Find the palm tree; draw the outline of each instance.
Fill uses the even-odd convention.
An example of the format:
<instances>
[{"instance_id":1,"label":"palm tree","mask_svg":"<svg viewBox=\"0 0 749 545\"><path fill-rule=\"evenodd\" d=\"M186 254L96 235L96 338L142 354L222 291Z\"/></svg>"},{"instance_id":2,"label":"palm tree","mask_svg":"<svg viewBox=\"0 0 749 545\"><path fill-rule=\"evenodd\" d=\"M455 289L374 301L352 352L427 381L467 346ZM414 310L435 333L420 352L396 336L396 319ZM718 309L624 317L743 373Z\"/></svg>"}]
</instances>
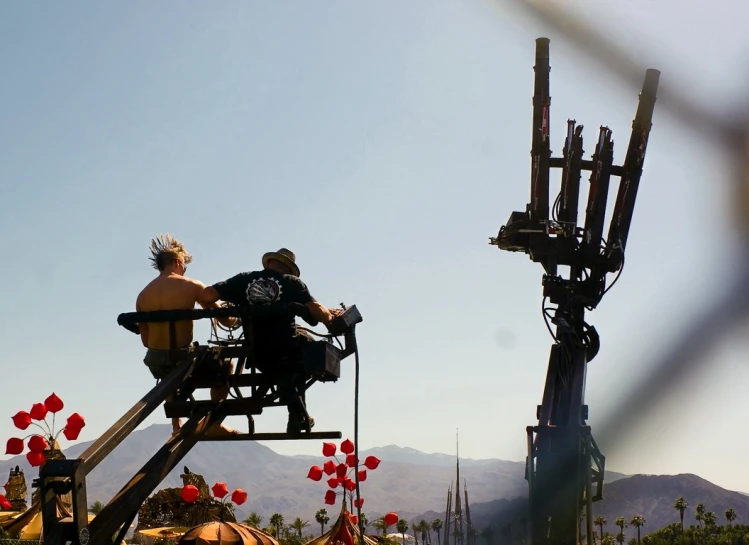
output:
<instances>
[{"instance_id":1,"label":"palm tree","mask_svg":"<svg viewBox=\"0 0 749 545\"><path fill-rule=\"evenodd\" d=\"M627 520L623 517L616 517L615 524L620 530L616 537L616 541L621 545L623 544L625 539L624 532L624 528L628 526Z\"/></svg>"},{"instance_id":2,"label":"palm tree","mask_svg":"<svg viewBox=\"0 0 749 545\"><path fill-rule=\"evenodd\" d=\"M600 541L602 545L603 543L603 525L607 525L607 521L605 517L599 515L594 518L593 524L599 527L600 531Z\"/></svg>"},{"instance_id":3,"label":"palm tree","mask_svg":"<svg viewBox=\"0 0 749 545\"><path fill-rule=\"evenodd\" d=\"M729 527L731 526L736 517L736 513L735 512L732 508L728 508L725 512L725 517L727 521Z\"/></svg>"},{"instance_id":4,"label":"palm tree","mask_svg":"<svg viewBox=\"0 0 749 545\"><path fill-rule=\"evenodd\" d=\"M413 533L415 540L415 545L419 545L418 535L417 533L419 530L418 524L412 523L410 527Z\"/></svg>"},{"instance_id":5,"label":"palm tree","mask_svg":"<svg viewBox=\"0 0 749 545\"><path fill-rule=\"evenodd\" d=\"M706 527L711 527L715 525L717 520L717 517L715 513L711 511L708 511L704 513L703 517L704 523Z\"/></svg>"},{"instance_id":6,"label":"palm tree","mask_svg":"<svg viewBox=\"0 0 749 545\"><path fill-rule=\"evenodd\" d=\"M637 545L640 545L640 535L641 527L647 522L642 515L636 515L631 518L630 524L637 529Z\"/></svg>"},{"instance_id":7,"label":"palm tree","mask_svg":"<svg viewBox=\"0 0 749 545\"><path fill-rule=\"evenodd\" d=\"M373 523L372 523L374 527L380 530L381 534L381 535L385 535L385 533L389 527L389 526L385 521L383 517L376 519Z\"/></svg>"},{"instance_id":8,"label":"palm tree","mask_svg":"<svg viewBox=\"0 0 749 545\"><path fill-rule=\"evenodd\" d=\"M282 514L278 513L274 513L270 518L270 525L274 528L275 532L275 537L280 540L282 536L281 532L284 522L284 518Z\"/></svg>"},{"instance_id":9,"label":"palm tree","mask_svg":"<svg viewBox=\"0 0 749 545\"><path fill-rule=\"evenodd\" d=\"M430 541L430 536L429 534L431 529L429 524L426 520L422 519L417 525L417 527L421 535L423 545L427 545Z\"/></svg>"},{"instance_id":10,"label":"palm tree","mask_svg":"<svg viewBox=\"0 0 749 545\"><path fill-rule=\"evenodd\" d=\"M101 502L97 500L89 507L89 512L93 514L93 515L97 515L102 511L104 506Z\"/></svg>"},{"instance_id":11,"label":"palm tree","mask_svg":"<svg viewBox=\"0 0 749 545\"><path fill-rule=\"evenodd\" d=\"M404 519L399 519L396 525L396 530L400 533L401 533L403 545L406 545L406 541L405 534L408 530L409 528L408 521Z\"/></svg>"},{"instance_id":12,"label":"palm tree","mask_svg":"<svg viewBox=\"0 0 749 545\"><path fill-rule=\"evenodd\" d=\"M369 520L366 514L364 513L362 513L360 518L362 522L362 525L365 529L369 524Z\"/></svg>"},{"instance_id":13,"label":"palm tree","mask_svg":"<svg viewBox=\"0 0 749 545\"><path fill-rule=\"evenodd\" d=\"M682 532L684 531L684 514L688 506L688 504L683 497L679 497L674 503L674 507L679 513Z\"/></svg>"},{"instance_id":14,"label":"palm tree","mask_svg":"<svg viewBox=\"0 0 749 545\"><path fill-rule=\"evenodd\" d=\"M259 515L255 512L251 512L247 518L242 522L251 527L259 529L261 523L263 519L263 517Z\"/></svg>"},{"instance_id":15,"label":"palm tree","mask_svg":"<svg viewBox=\"0 0 749 545\"><path fill-rule=\"evenodd\" d=\"M440 533L443 526L443 522L441 519L437 518L432 521L431 526L432 530L436 533L438 541L438 545L441 545L441 542Z\"/></svg>"},{"instance_id":16,"label":"palm tree","mask_svg":"<svg viewBox=\"0 0 749 545\"><path fill-rule=\"evenodd\" d=\"M329 521L330 519L327 513L327 509L322 508L317 511L315 515L315 519L317 523L321 525L321 535L325 534L325 526Z\"/></svg>"},{"instance_id":17,"label":"palm tree","mask_svg":"<svg viewBox=\"0 0 749 545\"><path fill-rule=\"evenodd\" d=\"M301 540L302 536L302 532L304 528L308 526L309 522L307 521L303 521L301 518L297 517L290 526L293 529L297 532L297 535Z\"/></svg>"},{"instance_id":18,"label":"palm tree","mask_svg":"<svg viewBox=\"0 0 749 545\"><path fill-rule=\"evenodd\" d=\"M611 535L607 532L608 533L603 534L601 541L601 545L612 545L616 542L615 541Z\"/></svg>"},{"instance_id":19,"label":"palm tree","mask_svg":"<svg viewBox=\"0 0 749 545\"><path fill-rule=\"evenodd\" d=\"M702 527L702 523L704 519L705 509L705 508L704 504L700 503L696 506L695 511L695 518L698 523L700 527Z\"/></svg>"},{"instance_id":20,"label":"palm tree","mask_svg":"<svg viewBox=\"0 0 749 545\"><path fill-rule=\"evenodd\" d=\"M486 544L487 545L492 545L493 538L494 534L494 531L493 527L489 526L490 527L485 527L481 532L481 537L485 540Z\"/></svg>"}]
</instances>

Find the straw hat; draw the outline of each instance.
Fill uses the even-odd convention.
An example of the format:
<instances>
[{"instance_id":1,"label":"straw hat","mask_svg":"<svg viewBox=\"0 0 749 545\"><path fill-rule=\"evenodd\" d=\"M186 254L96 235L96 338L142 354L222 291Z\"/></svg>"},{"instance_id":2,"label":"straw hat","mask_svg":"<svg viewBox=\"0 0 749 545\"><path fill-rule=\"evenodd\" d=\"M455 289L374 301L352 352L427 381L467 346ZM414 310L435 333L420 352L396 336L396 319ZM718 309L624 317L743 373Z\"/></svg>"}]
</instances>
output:
<instances>
[{"instance_id":1,"label":"straw hat","mask_svg":"<svg viewBox=\"0 0 749 545\"><path fill-rule=\"evenodd\" d=\"M267 268L267 265L270 260L276 260L286 265L290 269L293 276L300 277L300 270L295 261L295 254L286 248L282 248L275 252L270 252L263 255L262 260L263 267Z\"/></svg>"}]
</instances>

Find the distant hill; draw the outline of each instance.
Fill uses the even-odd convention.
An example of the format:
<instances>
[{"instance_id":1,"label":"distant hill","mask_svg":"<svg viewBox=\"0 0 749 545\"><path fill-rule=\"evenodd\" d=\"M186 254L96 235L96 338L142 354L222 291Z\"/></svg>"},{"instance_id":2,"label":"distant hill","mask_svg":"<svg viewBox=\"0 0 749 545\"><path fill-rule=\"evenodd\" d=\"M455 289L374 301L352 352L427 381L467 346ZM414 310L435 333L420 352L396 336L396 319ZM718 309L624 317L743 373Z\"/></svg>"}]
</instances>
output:
<instances>
[{"instance_id":1,"label":"distant hill","mask_svg":"<svg viewBox=\"0 0 749 545\"><path fill-rule=\"evenodd\" d=\"M726 509L733 508L737 515L736 523L749 523L749 497L743 493L727 490L693 474L673 475L636 475L619 479L606 485L604 489L604 499L593 504L593 515L603 515L608 523L603 530L615 534L617 530L613 524L616 517L623 516L629 521L636 514L642 515L647 520L642 532L647 533L679 521L679 516L673 505L677 498L684 497L689 506L685 514L685 525L695 524L694 507L699 503L703 503L708 511L714 511L720 524L725 523L724 514ZM497 530L507 523L513 524L512 535L516 536L521 526L519 522L526 517L527 497L511 499L502 499L470 505L472 522L478 530L491 525ZM432 520L438 517L444 519L444 514L432 511L413 517L414 521L421 519ZM626 538L636 537L636 529L625 528Z\"/></svg>"},{"instance_id":2,"label":"distant hill","mask_svg":"<svg viewBox=\"0 0 749 545\"><path fill-rule=\"evenodd\" d=\"M249 501L237 510L241 517L254 510L267 519L272 513L279 512L288 517L299 516L311 521L317 509L324 507L323 496L327 488L324 482L314 482L306 478L309 466L323 462L322 454L318 457L281 455L261 444L250 442L208 443L197 445L164 481L160 487L182 486L178 475L186 464L192 472L202 474L209 484L219 480L224 481L231 487L240 487L248 491ZM360 459L372 453L384 461L361 489L366 501L366 512L372 517L396 509L405 516L415 515L427 509L443 511L447 489L455 477L455 458L444 454L426 454L415 450L392 445L360 452ZM134 432L88 477L88 497L90 504L97 500L107 503L170 436L171 425L154 425ZM527 494L523 463L499 460L461 460L461 478L467 480L471 501L486 502L499 498L511 498ZM0 462L0 477L13 466L20 465L26 471L28 483L36 472L30 469L23 455ZM74 445L65 451L66 457L76 457L92 443L88 442Z\"/></svg>"},{"instance_id":3,"label":"distant hill","mask_svg":"<svg viewBox=\"0 0 749 545\"><path fill-rule=\"evenodd\" d=\"M251 442L200 443L162 483L161 487L181 486L179 475L185 465L193 472L202 474L210 484L220 480L232 487L240 487L248 491L249 501L237 509L240 518L255 510L267 521L271 514L279 512L287 518L301 517L312 521L316 510L324 506L323 496L327 488L324 482L314 482L306 478L309 466L322 463L322 457L280 455L264 445ZM360 458L373 454L384 461L361 488L366 501L366 513L373 519L393 509L408 520L444 518L446 491L455 477L455 457L447 454L428 454L409 448L390 445L360 452ZM693 522L695 504L702 502L721 519L728 506L736 510L738 522L749 522L749 496L721 488L695 475L656 476L638 475L629 477L619 473L607 472L603 501L594 504L594 513L604 515L609 521L608 530L612 531L615 517L642 514L647 521L645 530L655 529L679 519L672 502L681 495L688 501L687 522ZM461 478L468 483L471 517L477 528L518 520L524 516L527 504L527 484L524 478L524 463L494 459L478 460L461 459ZM170 436L171 425L152 425L133 433L88 477L88 497L90 504L97 500L107 503ZM12 466L19 465L26 470L28 485L36 472L30 468L22 455L0 463L0 479ZM75 445L66 450L67 457L76 457L89 446L89 442Z\"/></svg>"}]
</instances>

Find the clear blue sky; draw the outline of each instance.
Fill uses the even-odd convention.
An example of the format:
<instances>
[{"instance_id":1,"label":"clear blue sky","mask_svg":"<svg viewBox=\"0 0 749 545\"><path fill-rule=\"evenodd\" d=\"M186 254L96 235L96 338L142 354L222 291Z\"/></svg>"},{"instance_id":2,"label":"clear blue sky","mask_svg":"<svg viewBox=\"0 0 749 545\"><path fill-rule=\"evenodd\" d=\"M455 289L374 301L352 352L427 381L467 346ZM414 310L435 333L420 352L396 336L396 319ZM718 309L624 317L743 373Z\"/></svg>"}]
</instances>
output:
<instances>
[{"instance_id":1,"label":"clear blue sky","mask_svg":"<svg viewBox=\"0 0 749 545\"><path fill-rule=\"evenodd\" d=\"M117 4L71 2L64 4L4 3L0 9L0 175L0 248L4 311L0 316L0 341L3 345L0 414L8 417L54 391L89 420L81 440L95 439L153 385L138 338L115 325L118 313L132 310L137 293L153 276L146 251L151 236L167 231L181 239L196 258L188 273L208 284L258 266L262 253L285 245L297 253L304 281L325 304L356 303L366 319L360 328L362 363L361 446L396 443L427 451L452 452L457 427L464 456L524 459L525 426L533 423L542 391L550 340L539 311L541 268L522 255L502 253L486 244L513 210L522 210L528 198L530 130L534 39L548 32L495 2L382 1L369 4L327 0L323 2L173 2ZM732 240L726 218L720 154L657 110L623 276L590 320L601 333L603 349L588 371L588 399L593 427L615 400L726 276ZM605 451L610 469L627 472L697 473L725 487L749 491L749 475L728 451L749 451L749 438L730 431L749 414L742 400L747 377L745 346L736 341L714 354L710 373L664 403L648 428L635 430L613 451ZM726 106L743 92L736 79L749 51L744 25L749 8L724 0L706 8L665 1L585 4L585 14L673 83L685 78L695 96ZM638 96L552 35L552 126L555 154L561 150L567 116L583 123L590 153L600 124L613 128L617 160L622 161ZM344 363L342 381L313 388L308 401L319 428L353 432L353 362ZM286 425L283 409L261 416L257 428L272 431ZM320 443L270 444L283 453L316 453ZM14 434L10 419L0 418L0 438ZM147 423L167 422L160 409ZM208 326L200 325L197 338L205 340ZM600 21L605 10L617 24Z\"/></svg>"}]
</instances>

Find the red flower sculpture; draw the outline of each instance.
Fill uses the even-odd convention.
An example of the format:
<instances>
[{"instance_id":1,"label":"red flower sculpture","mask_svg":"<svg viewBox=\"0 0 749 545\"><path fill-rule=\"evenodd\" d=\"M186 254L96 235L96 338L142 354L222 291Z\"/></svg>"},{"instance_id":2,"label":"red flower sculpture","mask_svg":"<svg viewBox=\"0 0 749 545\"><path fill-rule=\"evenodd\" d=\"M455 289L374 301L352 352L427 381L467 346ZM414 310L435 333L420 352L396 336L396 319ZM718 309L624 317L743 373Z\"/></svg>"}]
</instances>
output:
<instances>
[{"instance_id":1,"label":"red flower sculpture","mask_svg":"<svg viewBox=\"0 0 749 545\"><path fill-rule=\"evenodd\" d=\"M187 503L192 503L196 501L199 497L200 493L198 488L193 485L189 484L184 486L181 492L181 499Z\"/></svg>"},{"instance_id":2,"label":"red flower sculpture","mask_svg":"<svg viewBox=\"0 0 749 545\"><path fill-rule=\"evenodd\" d=\"M221 499L225 497L228 493L228 488L226 484L222 482L216 482L212 488L212 492L215 498Z\"/></svg>"},{"instance_id":3,"label":"red flower sculpture","mask_svg":"<svg viewBox=\"0 0 749 545\"><path fill-rule=\"evenodd\" d=\"M318 466L312 466L308 474L308 478L315 481L320 481L322 478L323 473L323 469Z\"/></svg>"},{"instance_id":4,"label":"red flower sculpture","mask_svg":"<svg viewBox=\"0 0 749 545\"><path fill-rule=\"evenodd\" d=\"M4 495L0 494L0 510L10 510L12 506L11 504ZM7 487L8 483L7 483L1 487L0 488L4 488Z\"/></svg>"},{"instance_id":5,"label":"red flower sculpture","mask_svg":"<svg viewBox=\"0 0 749 545\"><path fill-rule=\"evenodd\" d=\"M393 512L389 512L383 517L386 524L390 525L394 525L398 522L399 518L398 514Z\"/></svg>"},{"instance_id":6,"label":"red flower sculpture","mask_svg":"<svg viewBox=\"0 0 749 545\"><path fill-rule=\"evenodd\" d=\"M344 462L340 461L336 455L338 449L335 443L323 442L322 451L323 455L328 458L322 466L315 465L310 468L307 477L312 480L317 481L322 480L324 474L330 477L326 482L329 488L326 492L324 498L325 503L329 505L335 505L339 494L343 497L344 502L349 499L355 507L360 509L364 503L364 499L354 494L359 483L367 480L367 470L359 468L360 461L355 453L355 445L351 440L347 439L340 444L340 452L345 455ZM380 465L380 460L373 456L368 456L363 463L371 472Z\"/></svg>"},{"instance_id":7,"label":"red flower sculpture","mask_svg":"<svg viewBox=\"0 0 749 545\"><path fill-rule=\"evenodd\" d=\"M241 505L247 501L248 495L244 490L240 489L235 489L231 496L231 501L237 505Z\"/></svg>"},{"instance_id":8,"label":"red flower sculpture","mask_svg":"<svg viewBox=\"0 0 749 545\"><path fill-rule=\"evenodd\" d=\"M35 403L29 412L20 411L12 417L15 427L21 430L25 430L31 426L35 426L42 430L42 434L32 434L23 438L13 437L7 441L5 454L18 455L23 453L25 440L29 439L27 444L29 451L25 456L32 467L38 467L46 461L45 452L56 444L57 439L62 432L69 441L77 439L81 431L85 426L85 420L79 413L74 413L69 417L63 429L55 433L54 428L56 414L64 408L64 402L53 392L43 403ZM52 426L47 421L47 416L52 413Z\"/></svg>"},{"instance_id":9,"label":"red flower sculpture","mask_svg":"<svg viewBox=\"0 0 749 545\"><path fill-rule=\"evenodd\" d=\"M343 454L352 454L355 450L355 446L353 442L348 439L345 439L341 444L340 449Z\"/></svg>"},{"instance_id":10,"label":"red flower sculpture","mask_svg":"<svg viewBox=\"0 0 749 545\"><path fill-rule=\"evenodd\" d=\"M228 497L228 488L226 484L222 482L216 482L211 489L214 497L219 500L221 504L225 504L227 500L232 502L236 505L241 505L247 501L248 495L244 490L237 488ZM199 498L199 490L193 485L188 484L184 486L181 492L182 499L187 503L195 503Z\"/></svg>"}]
</instances>

